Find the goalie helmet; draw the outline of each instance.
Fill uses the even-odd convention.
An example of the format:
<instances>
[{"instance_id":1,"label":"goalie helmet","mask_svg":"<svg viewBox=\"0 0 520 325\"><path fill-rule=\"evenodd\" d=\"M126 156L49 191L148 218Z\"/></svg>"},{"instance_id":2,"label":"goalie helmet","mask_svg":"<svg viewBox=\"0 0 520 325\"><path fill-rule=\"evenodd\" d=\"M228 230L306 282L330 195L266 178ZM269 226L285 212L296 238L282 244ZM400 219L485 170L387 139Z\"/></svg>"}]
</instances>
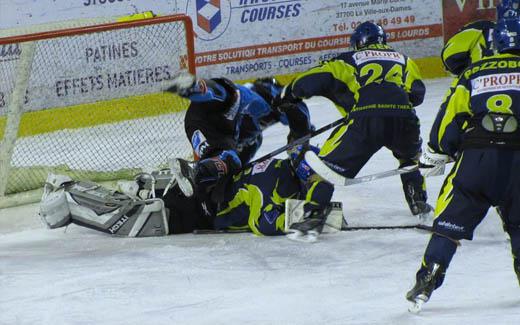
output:
<instances>
[{"instance_id":1,"label":"goalie helmet","mask_svg":"<svg viewBox=\"0 0 520 325\"><path fill-rule=\"evenodd\" d=\"M384 30L381 26L368 21L361 24L356 28L351 37L350 43L353 48L357 50L372 44L386 44L387 40L386 34Z\"/></svg>"},{"instance_id":2,"label":"goalie helmet","mask_svg":"<svg viewBox=\"0 0 520 325\"><path fill-rule=\"evenodd\" d=\"M509 51L516 50L520 50L520 20L516 17L514 18L504 19L500 19L497 23L495 29L493 33L493 39L495 48L499 53L503 53Z\"/></svg>"}]
</instances>

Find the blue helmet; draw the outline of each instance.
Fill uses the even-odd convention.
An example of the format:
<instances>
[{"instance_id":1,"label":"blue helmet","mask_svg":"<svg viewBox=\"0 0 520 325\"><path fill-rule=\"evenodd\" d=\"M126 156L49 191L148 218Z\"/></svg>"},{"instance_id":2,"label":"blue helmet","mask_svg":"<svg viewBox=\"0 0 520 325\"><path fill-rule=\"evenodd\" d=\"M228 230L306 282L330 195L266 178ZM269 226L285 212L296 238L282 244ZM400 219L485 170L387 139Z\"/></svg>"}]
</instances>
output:
<instances>
[{"instance_id":1,"label":"blue helmet","mask_svg":"<svg viewBox=\"0 0 520 325\"><path fill-rule=\"evenodd\" d=\"M386 34L382 27L374 23L368 21L361 24L356 28L351 37L350 42L351 46L356 50L364 47L371 44L386 44L387 39Z\"/></svg>"},{"instance_id":2,"label":"blue helmet","mask_svg":"<svg viewBox=\"0 0 520 325\"><path fill-rule=\"evenodd\" d=\"M280 98L283 87L274 77L266 77L260 78L255 80L252 85L251 89L261 96L269 105L276 105Z\"/></svg>"},{"instance_id":3,"label":"blue helmet","mask_svg":"<svg viewBox=\"0 0 520 325\"><path fill-rule=\"evenodd\" d=\"M497 51L501 53L511 50L520 50L520 20L517 18L510 18L508 19L501 19L497 21L496 26L493 32L493 36L494 46Z\"/></svg>"},{"instance_id":4,"label":"blue helmet","mask_svg":"<svg viewBox=\"0 0 520 325\"><path fill-rule=\"evenodd\" d=\"M507 18L518 17L520 13L520 0L502 0L502 2L501 3L497 5L497 20L504 19L502 18Z\"/></svg>"}]
</instances>

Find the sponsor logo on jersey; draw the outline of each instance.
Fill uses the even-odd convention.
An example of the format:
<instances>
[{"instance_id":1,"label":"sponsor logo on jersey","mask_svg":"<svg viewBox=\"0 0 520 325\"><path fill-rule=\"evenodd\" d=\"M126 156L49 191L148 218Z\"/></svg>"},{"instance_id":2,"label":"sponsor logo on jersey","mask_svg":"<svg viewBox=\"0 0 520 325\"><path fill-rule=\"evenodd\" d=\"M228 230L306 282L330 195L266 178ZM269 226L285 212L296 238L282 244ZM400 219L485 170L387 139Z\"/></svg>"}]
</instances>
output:
<instances>
[{"instance_id":1,"label":"sponsor logo on jersey","mask_svg":"<svg viewBox=\"0 0 520 325\"><path fill-rule=\"evenodd\" d=\"M359 51L354 54L354 59L357 65L372 61L390 61L405 64L405 57L401 54L397 52L386 51L370 50L365 50L363 51Z\"/></svg>"},{"instance_id":2,"label":"sponsor logo on jersey","mask_svg":"<svg viewBox=\"0 0 520 325\"><path fill-rule=\"evenodd\" d=\"M458 225L445 221L440 221L438 224L438 226L443 227L449 230L459 232L464 232L465 230L466 229L462 226Z\"/></svg>"},{"instance_id":3,"label":"sponsor logo on jersey","mask_svg":"<svg viewBox=\"0 0 520 325\"><path fill-rule=\"evenodd\" d=\"M256 163L253 167L252 171L252 175L253 175L265 172L273 160L273 158Z\"/></svg>"},{"instance_id":4,"label":"sponsor logo on jersey","mask_svg":"<svg viewBox=\"0 0 520 325\"><path fill-rule=\"evenodd\" d=\"M199 158L202 157L207 150L209 146L209 143L208 143L206 138L200 130L196 130L193 134L191 140L192 146L195 152L195 153Z\"/></svg>"},{"instance_id":5,"label":"sponsor logo on jersey","mask_svg":"<svg viewBox=\"0 0 520 325\"><path fill-rule=\"evenodd\" d=\"M277 219L280 214L280 212L274 209L268 212L264 212L263 214L268 223L272 225Z\"/></svg>"},{"instance_id":6,"label":"sponsor logo on jersey","mask_svg":"<svg viewBox=\"0 0 520 325\"><path fill-rule=\"evenodd\" d=\"M323 160L323 161L327 166L335 171L342 173L343 173L347 170L346 169L336 164Z\"/></svg>"},{"instance_id":7,"label":"sponsor logo on jersey","mask_svg":"<svg viewBox=\"0 0 520 325\"><path fill-rule=\"evenodd\" d=\"M520 91L520 73L505 73L499 74L486 75L478 77L472 80L471 81L472 88L471 95L474 96L484 93L492 92L511 91Z\"/></svg>"}]
</instances>

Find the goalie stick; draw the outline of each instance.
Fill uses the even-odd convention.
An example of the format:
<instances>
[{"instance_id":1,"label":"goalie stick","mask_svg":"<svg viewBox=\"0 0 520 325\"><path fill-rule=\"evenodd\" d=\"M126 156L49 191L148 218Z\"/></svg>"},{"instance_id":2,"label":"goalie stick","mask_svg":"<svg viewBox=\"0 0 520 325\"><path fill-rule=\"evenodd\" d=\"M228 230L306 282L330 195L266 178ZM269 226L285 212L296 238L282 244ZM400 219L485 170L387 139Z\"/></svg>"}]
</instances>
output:
<instances>
[{"instance_id":1,"label":"goalie stick","mask_svg":"<svg viewBox=\"0 0 520 325\"><path fill-rule=\"evenodd\" d=\"M379 179L402 174L412 172L418 170L420 166L416 165L394 169L374 174L353 178L348 178L341 175L333 170L324 163L314 152L309 150L305 154L305 160L315 172L327 181L334 185L345 186L368 182Z\"/></svg>"}]
</instances>

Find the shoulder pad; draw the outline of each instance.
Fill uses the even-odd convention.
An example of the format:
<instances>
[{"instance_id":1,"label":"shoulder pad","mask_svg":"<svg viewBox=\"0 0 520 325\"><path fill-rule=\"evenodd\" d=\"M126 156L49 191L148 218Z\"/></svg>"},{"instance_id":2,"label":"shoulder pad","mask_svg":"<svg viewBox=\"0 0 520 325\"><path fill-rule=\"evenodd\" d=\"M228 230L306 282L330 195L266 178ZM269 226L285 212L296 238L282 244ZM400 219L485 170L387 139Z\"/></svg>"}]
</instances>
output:
<instances>
[{"instance_id":1,"label":"shoulder pad","mask_svg":"<svg viewBox=\"0 0 520 325\"><path fill-rule=\"evenodd\" d=\"M210 79L222 86L230 96L229 97L226 101L226 105L229 106L233 105L236 102L238 98L238 87L230 80L226 78L214 78Z\"/></svg>"},{"instance_id":2,"label":"shoulder pad","mask_svg":"<svg viewBox=\"0 0 520 325\"><path fill-rule=\"evenodd\" d=\"M476 29L484 31L489 31L489 30L494 28L495 26L495 22L487 20L478 20L480 21L476 21L466 24L459 30L462 31L470 29Z\"/></svg>"}]
</instances>

